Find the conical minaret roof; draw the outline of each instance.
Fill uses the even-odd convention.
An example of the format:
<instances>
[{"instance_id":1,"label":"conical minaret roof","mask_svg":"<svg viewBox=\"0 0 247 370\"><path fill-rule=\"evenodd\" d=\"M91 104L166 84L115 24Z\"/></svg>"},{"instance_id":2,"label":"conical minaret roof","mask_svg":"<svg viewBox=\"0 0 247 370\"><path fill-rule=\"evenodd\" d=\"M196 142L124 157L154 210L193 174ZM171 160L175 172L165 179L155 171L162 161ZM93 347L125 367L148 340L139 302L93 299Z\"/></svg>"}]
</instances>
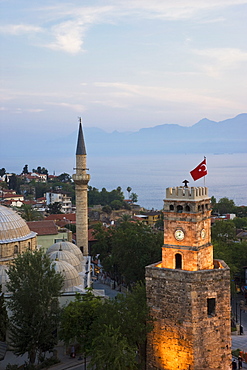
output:
<instances>
[{"instance_id":1,"label":"conical minaret roof","mask_svg":"<svg viewBox=\"0 0 247 370\"><path fill-rule=\"evenodd\" d=\"M76 155L86 155L86 149L84 139L82 128L81 120L80 119L79 128L78 139L77 144Z\"/></svg>"}]
</instances>

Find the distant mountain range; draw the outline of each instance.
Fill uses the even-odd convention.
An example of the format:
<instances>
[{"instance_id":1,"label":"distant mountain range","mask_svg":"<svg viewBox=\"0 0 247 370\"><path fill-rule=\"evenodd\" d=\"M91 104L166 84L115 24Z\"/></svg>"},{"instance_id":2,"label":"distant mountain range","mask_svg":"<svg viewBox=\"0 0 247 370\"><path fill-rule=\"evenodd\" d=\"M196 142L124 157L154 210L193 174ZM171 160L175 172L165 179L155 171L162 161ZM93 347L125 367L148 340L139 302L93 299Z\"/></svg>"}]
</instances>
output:
<instances>
[{"instance_id":1,"label":"distant mountain range","mask_svg":"<svg viewBox=\"0 0 247 370\"><path fill-rule=\"evenodd\" d=\"M205 118L192 126L186 127L175 124L165 124L153 127L140 129L138 132L124 132L120 133L116 131L108 133L98 128L84 128L84 133L87 152L89 156L123 156L164 154L168 153L173 154L179 154L200 153L204 154L243 153L247 153L247 114L243 113L233 118L218 122L211 121ZM1 152L2 166L6 166L6 162L12 162L19 159L26 163L30 157L39 160L38 165L41 163L39 158L64 158L74 156L77 139L77 130L69 135L62 137L58 135L47 139L47 135L40 137L32 137L29 135L25 135L21 138L17 135L12 135L10 139L2 137L1 144Z\"/></svg>"},{"instance_id":2,"label":"distant mountain range","mask_svg":"<svg viewBox=\"0 0 247 370\"><path fill-rule=\"evenodd\" d=\"M126 132L120 133L116 131L109 133L97 128L84 128L85 140L88 154L93 155L109 156L116 155L134 155L176 153L213 153L217 154L228 153L243 153L247 152L247 114L241 114L233 118L218 122L211 121L205 118L192 126L186 127L175 124L165 124L153 127L140 129L138 132ZM65 137L64 146L66 144L74 150L77 132L69 137Z\"/></svg>"}]
</instances>

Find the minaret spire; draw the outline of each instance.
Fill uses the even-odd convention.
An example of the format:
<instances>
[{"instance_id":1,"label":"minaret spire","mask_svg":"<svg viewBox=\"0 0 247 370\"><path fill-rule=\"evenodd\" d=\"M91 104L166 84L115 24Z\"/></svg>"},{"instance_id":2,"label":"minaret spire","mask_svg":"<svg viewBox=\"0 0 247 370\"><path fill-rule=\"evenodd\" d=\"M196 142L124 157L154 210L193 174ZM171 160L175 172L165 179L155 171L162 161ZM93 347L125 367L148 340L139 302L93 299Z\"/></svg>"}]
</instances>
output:
<instances>
[{"instance_id":1,"label":"minaret spire","mask_svg":"<svg viewBox=\"0 0 247 370\"><path fill-rule=\"evenodd\" d=\"M86 149L84 139L82 128L82 121L80 116L79 119L79 128L78 139L77 144L76 155L86 155Z\"/></svg>"}]
</instances>

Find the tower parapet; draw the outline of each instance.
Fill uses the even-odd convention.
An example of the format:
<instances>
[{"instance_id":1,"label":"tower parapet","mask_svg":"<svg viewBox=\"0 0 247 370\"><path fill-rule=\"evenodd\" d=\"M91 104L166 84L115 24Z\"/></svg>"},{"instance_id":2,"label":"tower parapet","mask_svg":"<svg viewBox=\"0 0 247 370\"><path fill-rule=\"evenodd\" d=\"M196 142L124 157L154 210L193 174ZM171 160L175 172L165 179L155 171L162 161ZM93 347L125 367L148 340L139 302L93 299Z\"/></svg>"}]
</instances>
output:
<instances>
[{"instance_id":1,"label":"tower parapet","mask_svg":"<svg viewBox=\"0 0 247 370\"><path fill-rule=\"evenodd\" d=\"M198 200L208 198L208 188L206 187L187 187L181 186L179 187L170 187L166 189L166 199L171 199L178 200L176 199L183 200Z\"/></svg>"}]
</instances>

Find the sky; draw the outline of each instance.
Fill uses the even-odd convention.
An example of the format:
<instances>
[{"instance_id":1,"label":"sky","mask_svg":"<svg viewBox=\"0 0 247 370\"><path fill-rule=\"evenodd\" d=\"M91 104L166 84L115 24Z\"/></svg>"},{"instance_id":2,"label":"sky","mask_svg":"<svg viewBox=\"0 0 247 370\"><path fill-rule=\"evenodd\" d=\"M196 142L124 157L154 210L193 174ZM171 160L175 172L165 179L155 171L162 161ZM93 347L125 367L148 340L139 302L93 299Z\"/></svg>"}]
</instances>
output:
<instances>
[{"instance_id":1,"label":"sky","mask_svg":"<svg viewBox=\"0 0 247 370\"><path fill-rule=\"evenodd\" d=\"M78 126L78 117L82 117L83 125L89 127L98 127L106 131L133 131L166 123L190 126L205 117L217 122L247 112L247 21L247 0L72 0L68 1L42 0L0 0L0 40L1 56L0 63L1 97L0 108L1 132L7 135L53 135L74 132Z\"/></svg>"}]
</instances>

